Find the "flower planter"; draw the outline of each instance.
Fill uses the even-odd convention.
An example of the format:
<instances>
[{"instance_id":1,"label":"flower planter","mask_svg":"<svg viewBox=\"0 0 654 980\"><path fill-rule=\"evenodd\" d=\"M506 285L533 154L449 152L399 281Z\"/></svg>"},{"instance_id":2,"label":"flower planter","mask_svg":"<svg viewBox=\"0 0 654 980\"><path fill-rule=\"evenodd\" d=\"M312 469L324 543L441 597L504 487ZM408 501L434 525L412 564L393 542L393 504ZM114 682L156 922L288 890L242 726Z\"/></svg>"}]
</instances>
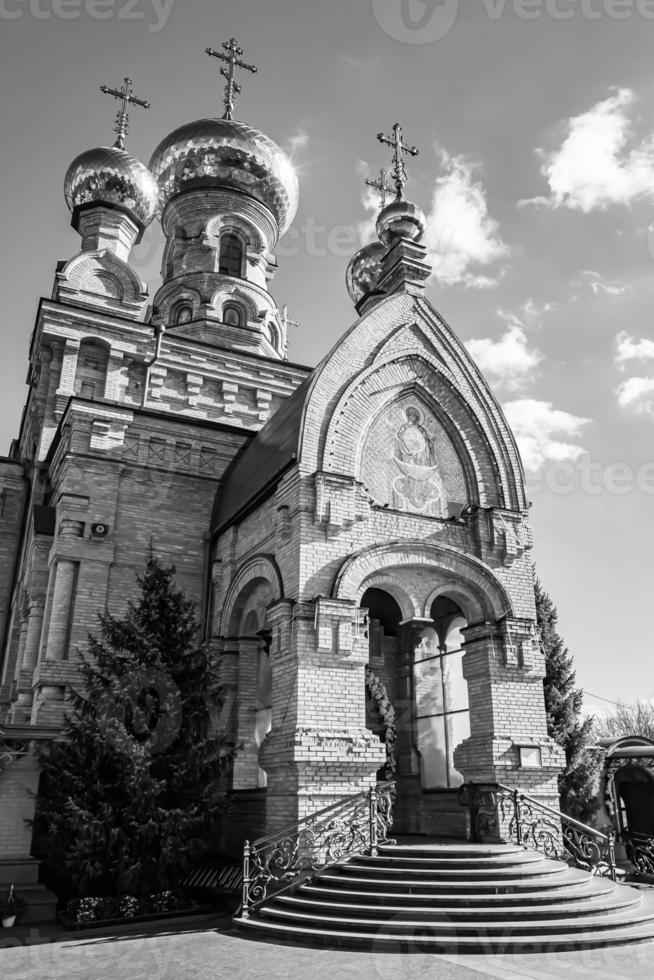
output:
<instances>
[{"instance_id":1,"label":"flower planter","mask_svg":"<svg viewBox=\"0 0 654 980\"><path fill-rule=\"evenodd\" d=\"M112 928L118 926L158 921L168 919L181 918L186 916L208 914L214 911L212 907L195 905L188 908L156 913L141 914L130 917L116 917L77 922L73 916L66 912L60 912L57 917L59 921L66 929L74 931L82 930Z\"/></svg>"}]
</instances>

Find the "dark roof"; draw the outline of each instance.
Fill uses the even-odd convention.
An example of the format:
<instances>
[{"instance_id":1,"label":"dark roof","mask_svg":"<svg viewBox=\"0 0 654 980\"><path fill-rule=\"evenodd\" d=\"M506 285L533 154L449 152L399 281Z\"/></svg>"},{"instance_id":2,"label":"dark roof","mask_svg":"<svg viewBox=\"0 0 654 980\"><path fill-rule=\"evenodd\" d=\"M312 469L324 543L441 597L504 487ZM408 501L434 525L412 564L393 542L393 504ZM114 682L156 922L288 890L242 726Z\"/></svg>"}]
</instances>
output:
<instances>
[{"instance_id":1,"label":"dark roof","mask_svg":"<svg viewBox=\"0 0 654 980\"><path fill-rule=\"evenodd\" d=\"M269 494L273 492L282 475L297 460L305 399L313 376L309 375L248 444L238 454L227 469L217 493L213 510L211 529L213 533L221 531L244 516Z\"/></svg>"}]
</instances>

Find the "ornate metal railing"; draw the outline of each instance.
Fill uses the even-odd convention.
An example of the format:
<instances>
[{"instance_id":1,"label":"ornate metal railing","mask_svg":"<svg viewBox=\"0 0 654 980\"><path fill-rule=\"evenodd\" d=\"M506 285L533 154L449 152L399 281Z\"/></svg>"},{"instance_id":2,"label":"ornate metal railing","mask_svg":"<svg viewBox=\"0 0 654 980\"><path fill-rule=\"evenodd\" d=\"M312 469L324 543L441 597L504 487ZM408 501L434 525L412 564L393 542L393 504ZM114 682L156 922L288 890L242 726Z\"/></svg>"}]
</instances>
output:
<instances>
[{"instance_id":1,"label":"ornate metal railing","mask_svg":"<svg viewBox=\"0 0 654 980\"><path fill-rule=\"evenodd\" d=\"M358 854L377 854L379 844L390 843L388 834L392 821L392 811L395 794L395 782L380 783L366 791L344 799L283 828L278 832L244 845L242 902L239 914L245 918L270 895L293 887L339 861Z\"/></svg>"},{"instance_id":2,"label":"ornate metal railing","mask_svg":"<svg viewBox=\"0 0 654 980\"><path fill-rule=\"evenodd\" d=\"M643 875L654 876L654 837L633 832L628 832L624 834L624 842L626 847L627 855L635 867L637 874Z\"/></svg>"},{"instance_id":3,"label":"ornate metal railing","mask_svg":"<svg viewBox=\"0 0 654 980\"><path fill-rule=\"evenodd\" d=\"M549 857L556 858L600 876L616 879L615 840L613 833L605 834L570 817L518 790L513 790L501 784L481 784L467 783L460 790L460 803L469 809L471 820L471 836L474 841L491 838L510 840L526 848L537 850Z\"/></svg>"}]
</instances>

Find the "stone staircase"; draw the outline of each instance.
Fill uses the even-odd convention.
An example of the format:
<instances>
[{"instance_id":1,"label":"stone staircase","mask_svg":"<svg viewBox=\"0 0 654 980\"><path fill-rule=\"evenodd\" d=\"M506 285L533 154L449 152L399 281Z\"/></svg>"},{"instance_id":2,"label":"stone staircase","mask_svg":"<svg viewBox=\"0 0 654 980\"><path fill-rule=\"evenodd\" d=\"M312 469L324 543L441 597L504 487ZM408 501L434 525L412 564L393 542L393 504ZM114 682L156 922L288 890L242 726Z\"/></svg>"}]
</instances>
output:
<instances>
[{"instance_id":1,"label":"stone staircase","mask_svg":"<svg viewBox=\"0 0 654 980\"><path fill-rule=\"evenodd\" d=\"M650 894L585 872L512 844L485 845L458 843L402 843L380 847L378 856L359 855L333 866L294 889L274 896L245 918L235 918L235 925L247 934L277 942L297 942L304 945L413 952L489 953L494 952L536 952L616 945L654 940L654 892Z\"/></svg>"}]
</instances>

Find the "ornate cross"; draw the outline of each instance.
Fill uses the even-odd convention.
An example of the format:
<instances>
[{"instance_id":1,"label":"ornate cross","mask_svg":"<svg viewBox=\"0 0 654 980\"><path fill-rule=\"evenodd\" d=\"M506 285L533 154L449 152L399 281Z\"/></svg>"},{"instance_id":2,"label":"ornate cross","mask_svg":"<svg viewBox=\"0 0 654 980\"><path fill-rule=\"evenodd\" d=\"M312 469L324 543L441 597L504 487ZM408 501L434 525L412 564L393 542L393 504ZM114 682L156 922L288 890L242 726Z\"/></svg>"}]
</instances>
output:
<instances>
[{"instance_id":1,"label":"ornate cross","mask_svg":"<svg viewBox=\"0 0 654 980\"><path fill-rule=\"evenodd\" d=\"M401 124L395 123L393 127L393 137L386 137L383 133L379 133L377 137L380 142L392 147L394 151L392 176L394 181L398 200L403 198L403 191L408 179L404 159L405 153L416 157L420 151L415 147L411 146L403 141Z\"/></svg>"},{"instance_id":2,"label":"ornate cross","mask_svg":"<svg viewBox=\"0 0 654 980\"><path fill-rule=\"evenodd\" d=\"M117 114L114 127L114 131L117 135L114 146L122 151L125 147L125 139L129 131L128 105L132 104L147 109L151 108L149 102L138 98L133 95L132 82L131 78L125 77L123 81L123 87L119 90L113 89L103 85L100 87L100 91L113 97L121 101L121 106Z\"/></svg>"},{"instance_id":3,"label":"ornate cross","mask_svg":"<svg viewBox=\"0 0 654 980\"><path fill-rule=\"evenodd\" d=\"M380 193L381 203L381 210L386 206L386 195L393 192L393 187L386 182L387 172L384 168L381 168L379 172L379 180L374 180L367 177L364 181L365 184Z\"/></svg>"},{"instance_id":4,"label":"ornate cross","mask_svg":"<svg viewBox=\"0 0 654 980\"><path fill-rule=\"evenodd\" d=\"M236 68L247 70L253 74L257 74L258 68L242 61L243 50L239 47L235 38L231 38L228 42L223 42L222 46L227 53L225 54L210 47L205 49L207 54L226 62L227 67L221 66L220 72L227 81L223 102L225 107L224 119L232 120L235 103L235 96L242 92L241 86L235 81L234 74Z\"/></svg>"}]
</instances>

